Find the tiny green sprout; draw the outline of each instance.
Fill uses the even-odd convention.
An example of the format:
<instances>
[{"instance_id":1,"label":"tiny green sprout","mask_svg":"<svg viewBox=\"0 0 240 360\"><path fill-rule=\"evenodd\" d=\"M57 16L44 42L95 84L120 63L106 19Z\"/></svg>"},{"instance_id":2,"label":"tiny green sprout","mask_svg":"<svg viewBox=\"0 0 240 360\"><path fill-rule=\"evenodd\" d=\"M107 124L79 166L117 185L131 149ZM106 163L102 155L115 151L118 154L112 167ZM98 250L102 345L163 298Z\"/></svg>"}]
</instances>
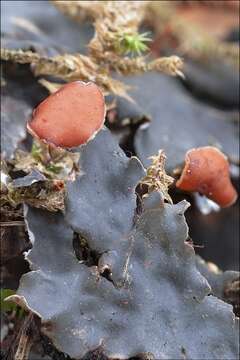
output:
<instances>
[{"instance_id":1,"label":"tiny green sprout","mask_svg":"<svg viewBox=\"0 0 240 360\"><path fill-rule=\"evenodd\" d=\"M32 155L35 160L40 161L42 160L41 152L42 152L41 148L35 143L33 141L31 152Z\"/></svg>"},{"instance_id":2,"label":"tiny green sprout","mask_svg":"<svg viewBox=\"0 0 240 360\"><path fill-rule=\"evenodd\" d=\"M146 42L148 42L152 41L152 39L148 37L149 33L150 32L146 32L141 34L139 33L129 34L131 33L125 33L120 36L118 40L118 47L120 52L126 55L129 54L133 55L136 54L139 56L144 52L148 50L148 45L147 47Z\"/></svg>"},{"instance_id":3,"label":"tiny green sprout","mask_svg":"<svg viewBox=\"0 0 240 360\"><path fill-rule=\"evenodd\" d=\"M54 173L55 174L61 173L59 172L62 170L62 166L60 166L53 164L50 164L46 165L46 170Z\"/></svg>"}]
</instances>

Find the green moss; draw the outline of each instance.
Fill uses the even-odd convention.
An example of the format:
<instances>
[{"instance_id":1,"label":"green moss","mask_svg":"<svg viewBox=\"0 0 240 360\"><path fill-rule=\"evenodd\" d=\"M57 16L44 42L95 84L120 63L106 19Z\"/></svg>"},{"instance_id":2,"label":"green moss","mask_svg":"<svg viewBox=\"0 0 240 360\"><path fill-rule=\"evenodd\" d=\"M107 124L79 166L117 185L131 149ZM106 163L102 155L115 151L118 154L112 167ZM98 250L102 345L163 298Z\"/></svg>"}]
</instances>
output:
<instances>
[{"instance_id":1,"label":"green moss","mask_svg":"<svg viewBox=\"0 0 240 360\"><path fill-rule=\"evenodd\" d=\"M136 55L134 54L140 55L148 50L148 45L147 47L146 42L148 42L153 41L148 37L149 33L150 32L146 32L141 34L140 33L136 33L130 34L131 33L126 33L122 35L118 38L118 42L117 47L120 53L127 55L127 54Z\"/></svg>"}]
</instances>

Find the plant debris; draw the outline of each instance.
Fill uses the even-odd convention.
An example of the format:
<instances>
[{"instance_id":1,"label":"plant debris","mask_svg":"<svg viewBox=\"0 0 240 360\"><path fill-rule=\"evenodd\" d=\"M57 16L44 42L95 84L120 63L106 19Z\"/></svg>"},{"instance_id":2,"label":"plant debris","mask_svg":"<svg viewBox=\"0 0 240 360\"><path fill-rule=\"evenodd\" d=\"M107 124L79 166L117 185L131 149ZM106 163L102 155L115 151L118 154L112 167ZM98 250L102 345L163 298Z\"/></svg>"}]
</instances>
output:
<instances>
[{"instance_id":1,"label":"plant debris","mask_svg":"<svg viewBox=\"0 0 240 360\"><path fill-rule=\"evenodd\" d=\"M15 206L19 204L24 203L28 204L34 207L46 209L54 212L59 211L64 211L64 202L65 186L63 181L59 180L48 180L36 182L29 186L21 186L15 187L10 185L8 189L7 200Z\"/></svg>"},{"instance_id":2,"label":"plant debris","mask_svg":"<svg viewBox=\"0 0 240 360\"><path fill-rule=\"evenodd\" d=\"M22 150L17 150L15 154L15 158L11 162L14 166L14 170L17 171L21 170L29 174L33 169L37 170L48 178L50 179L61 180L65 181L66 180L75 178L76 174L79 170L77 165L79 160L79 154L67 151L67 150L59 148L54 148L35 139L32 145L31 152L27 152Z\"/></svg>"},{"instance_id":3,"label":"plant debris","mask_svg":"<svg viewBox=\"0 0 240 360\"><path fill-rule=\"evenodd\" d=\"M163 150L159 150L158 155L153 156L151 157L152 163L147 169L146 172L147 173L145 177L141 180L141 185L145 185L148 187L147 194L143 195L145 196L150 193L154 191L158 192L162 195L165 200L172 204L172 200L169 194L168 193L168 189L170 185L174 182L174 179L170 176L166 174L165 169L165 164L166 158L165 154Z\"/></svg>"}]
</instances>

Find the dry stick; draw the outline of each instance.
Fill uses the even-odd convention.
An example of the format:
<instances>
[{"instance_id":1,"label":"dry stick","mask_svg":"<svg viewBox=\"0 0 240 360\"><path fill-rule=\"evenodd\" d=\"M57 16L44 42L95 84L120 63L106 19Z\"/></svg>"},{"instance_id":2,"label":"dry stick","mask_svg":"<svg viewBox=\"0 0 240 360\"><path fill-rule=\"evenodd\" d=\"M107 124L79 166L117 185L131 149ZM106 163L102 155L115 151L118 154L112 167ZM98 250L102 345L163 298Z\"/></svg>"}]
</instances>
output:
<instances>
[{"instance_id":1,"label":"dry stick","mask_svg":"<svg viewBox=\"0 0 240 360\"><path fill-rule=\"evenodd\" d=\"M17 226L25 226L25 225L24 221L2 221L4 222L0 222L0 226L2 227Z\"/></svg>"},{"instance_id":2,"label":"dry stick","mask_svg":"<svg viewBox=\"0 0 240 360\"><path fill-rule=\"evenodd\" d=\"M26 317L23 324L21 329L20 334L17 338L16 341L18 341L17 349L14 356L14 360L27 360L29 356L30 351L34 341L32 331L34 323L34 314L30 313L26 316Z\"/></svg>"},{"instance_id":3,"label":"dry stick","mask_svg":"<svg viewBox=\"0 0 240 360\"><path fill-rule=\"evenodd\" d=\"M28 358L32 344L32 341L29 341L29 338L24 334L22 334L21 338L20 338L17 350L14 357L14 360L28 360Z\"/></svg>"},{"instance_id":4,"label":"dry stick","mask_svg":"<svg viewBox=\"0 0 240 360\"><path fill-rule=\"evenodd\" d=\"M32 346L34 341L39 334L39 330L37 326L35 314L29 312L26 316L21 327L20 328L18 333L13 335L12 341L7 350L3 355L3 360L27 360Z\"/></svg>"},{"instance_id":5,"label":"dry stick","mask_svg":"<svg viewBox=\"0 0 240 360\"><path fill-rule=\"evenodd\" d=\"M30 312L26 317L20 330L20 332L16 339L17 347L17 349L14 356L14 360L28 360L30 351L33 344L36 340L39 340L40 333L38 321L39 320L36 316L36 315Z\"/></svg>"}]
</instances>

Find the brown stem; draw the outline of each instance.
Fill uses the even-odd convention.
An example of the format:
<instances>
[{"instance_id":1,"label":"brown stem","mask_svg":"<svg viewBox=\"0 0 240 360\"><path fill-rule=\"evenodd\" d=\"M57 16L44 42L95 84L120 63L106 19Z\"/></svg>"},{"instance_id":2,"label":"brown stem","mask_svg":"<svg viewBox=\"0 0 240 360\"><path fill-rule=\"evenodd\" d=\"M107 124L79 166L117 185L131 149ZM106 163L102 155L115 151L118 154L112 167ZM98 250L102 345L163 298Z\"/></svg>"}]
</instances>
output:
<instances>
[{"instance_id":1,"label":"brown stem","mask_svg":"<svg viewBox=\"0 0 240 360\"><path fill-rule=\"evenodd\" d=\"M17 348L14 356L14 360L27 360L32 346L34 341L33 330L35 324L34 319L34 314L30 313L26 316L19 334L17 338L18 342Z\"/></svg>"}]
</instances>

